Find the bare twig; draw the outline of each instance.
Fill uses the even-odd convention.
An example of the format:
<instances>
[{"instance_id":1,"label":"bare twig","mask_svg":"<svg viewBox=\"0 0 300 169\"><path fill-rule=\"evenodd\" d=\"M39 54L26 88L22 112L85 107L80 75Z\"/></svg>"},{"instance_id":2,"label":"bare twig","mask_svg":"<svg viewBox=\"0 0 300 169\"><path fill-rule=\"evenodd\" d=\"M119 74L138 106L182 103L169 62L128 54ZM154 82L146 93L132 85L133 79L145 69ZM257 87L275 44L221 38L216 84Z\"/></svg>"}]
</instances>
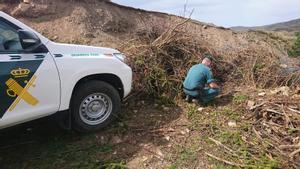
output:
<instances>
[{"instance_id":1,"label":"bare twig","mask_svg":"<svg viewBox=\"0 0 300 169\"><path fill-rule=\"evenodd\" d=\"M300 111L298 110L292 109L294 108L287 107L287 109L291 111L299 114L300 116Z\"/></svg>"},{"instance_id":2,"label":"bare twig","mask_svg":"<svg viewBox=\"0 0 300 169\"><path fill-rule=\"evenodd\" d=\"M300 148L300 141L298 144L294 145L280 145L279 148L282 149L289 149Z\"/></svg>"},{"instance_id":3,"label":"bare twig","mask_svg":"<svg viewBox=\"0 0 300 169\"><path fill-rule=\"evenodd\" d=\"M225 145L221 143L221 142L214 139L210 137L208 138L215 143L217 145L222 147L228 151L229 151L231 155L238 157L239 157L234 150L231 149Z\"/></svg>"},{"instance_id":4,"label":"bare twig","mask_svg":"<svg viewBox=\"0 0 300 169\"><path fill-rule=\"evenodd\" d=\"M260 134L256 131L255 127L252 127L253 130L257 137L261 140L262 140L262 138Z\"/></svg>"},{"instance_id":5,"label":"bare twig","mask_svg":"<svg viewBox=\"0 0 300 169\"><path fill-rule=\"evenodd\" d=\"M281 108L286 120L286 128L289 128L290 125L292 128L295 128L291 122L290 118L289 117L286 113L284 109L284 107L285 106L281 105Z\"/></svg>"},{"instance_id":6,"label":"bare twig","mask_svg":"<svg viewBox=\"0 0 300 169\"><path fill-rule=\"evenodd\" d=\"M294 158L295 155L299 153L300 153L300 148L292 152L289 156L290 158Z\"/></svg>"},{"instance_id":7,"label":"bare twig","mask_svg":"<svg viewBox=\"0 0 300 169\"><path fill-rule=\"evenodd\" d=\"M284 116L284 114L278 111L271 109L266 109L267 112L269 112L277 114Z\"/></svg>"},{"instance_id":8,"label":"bare twig","mask_svg":"<svg viewBox=\"0 0 300 169\"><path fill-rule=\"evenodd\" d=\"M209 153L205 152L206 155L217 160L225 163L229 165L239 167L244 167L242 168L247 167L253 167L255 166L249 165L240 164L226 160L219 157L217 157Z\"/></svg>"},{"instance_id":9,"label":"bare twig","mask_svg":"<svg viewBox=\"0 0 300 169\"><path fill-rule=\"evenodd\" d=\"M263 102L250 108L251 112L252 111L266 104L268 102Z\"/></svg>"}]
</instances>

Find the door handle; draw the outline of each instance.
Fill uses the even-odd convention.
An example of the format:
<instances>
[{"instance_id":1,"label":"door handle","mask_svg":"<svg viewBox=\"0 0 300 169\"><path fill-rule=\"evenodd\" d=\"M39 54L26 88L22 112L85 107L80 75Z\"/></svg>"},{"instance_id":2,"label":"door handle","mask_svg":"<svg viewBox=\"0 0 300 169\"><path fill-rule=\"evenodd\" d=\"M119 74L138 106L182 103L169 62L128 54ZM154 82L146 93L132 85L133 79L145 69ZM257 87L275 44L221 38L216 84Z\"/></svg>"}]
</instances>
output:
<instances>
[{"instance_id":1,"label":"door handle","mask_svg":"<svg viewBox=\"0 0 300 169\"><path fill-rule=\"evenodd\" d=\"M35 57L35 59L41 59L45 58L45 55L34 55Z\"/></svg>"},{"instance_id":2,"label":"door handle","mask_svg":"<svg viewBox=\"0 0 300 169\"><path fill-rule=\"evenodd\" d=\"M20 60L22 57L18 55L11 55L10 58L10 60Z\"/></svg>"}]
</instances>

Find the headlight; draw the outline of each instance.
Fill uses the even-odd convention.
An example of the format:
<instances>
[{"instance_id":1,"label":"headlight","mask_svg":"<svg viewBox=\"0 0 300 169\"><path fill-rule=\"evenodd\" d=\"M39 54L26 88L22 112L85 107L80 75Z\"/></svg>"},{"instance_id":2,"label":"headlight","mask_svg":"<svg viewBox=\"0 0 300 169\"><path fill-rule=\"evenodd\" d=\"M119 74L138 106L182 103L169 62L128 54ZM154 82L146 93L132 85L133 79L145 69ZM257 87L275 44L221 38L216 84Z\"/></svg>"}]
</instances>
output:
<instances>
[{"instance_id":1,"label":"headlight","mask_svg":"<svg viewBox=\"0 0 300 169\"><path fill-rule=\"evenodd\" d=\"M125 62L126 57L121 53L114 53L113 56L120 60L120 61Z\"/></svg>"}]
</instances>

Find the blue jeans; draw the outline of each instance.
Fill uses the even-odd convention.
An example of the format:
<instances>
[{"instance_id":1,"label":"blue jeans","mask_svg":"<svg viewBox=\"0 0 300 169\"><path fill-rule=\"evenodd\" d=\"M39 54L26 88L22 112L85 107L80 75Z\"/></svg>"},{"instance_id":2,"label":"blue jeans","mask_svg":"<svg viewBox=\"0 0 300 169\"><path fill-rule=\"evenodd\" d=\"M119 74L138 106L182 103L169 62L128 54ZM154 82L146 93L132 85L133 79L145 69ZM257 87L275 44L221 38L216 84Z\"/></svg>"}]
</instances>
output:
<instances>
[{"instance_id":1,"label":"blue jeans","mask_svg":"<svg viewBox=\"0 0 300 169\"><path fill-rule=\"evenodd\" d=\"M220 94L220 89L215 89L207 87L206 87L200 91L189 91L184 89L184 93L187 95L189 95L195 98L199 99L204 103L206 104L207 103L211 101L217 96Z\"/></svg>"},{"instance_id":2,"label":"blue jeans","mask_svg":"<svg viewBox=\"0 0 300 169\"><path fill-rule=\"evenodd\" d=\"M201 93L200 98L201 99L203 103L207 103L211 101L217 96L220 94L220 89L204 88Z\"/></svg>"}]
</instances>

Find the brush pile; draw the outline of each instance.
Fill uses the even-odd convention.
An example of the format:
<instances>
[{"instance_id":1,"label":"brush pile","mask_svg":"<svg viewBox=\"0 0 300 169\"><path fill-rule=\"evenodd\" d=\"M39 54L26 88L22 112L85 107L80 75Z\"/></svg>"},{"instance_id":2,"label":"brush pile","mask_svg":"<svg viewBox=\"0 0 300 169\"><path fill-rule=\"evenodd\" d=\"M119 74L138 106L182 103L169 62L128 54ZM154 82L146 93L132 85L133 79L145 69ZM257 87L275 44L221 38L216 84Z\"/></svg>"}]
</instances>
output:
<instances>
[{"instance_id":1,"label":"brush pile","mask_svg":"<svg viewBox=\"0 0 300 169\"><path fill-rule=\"evenodd\" d=\"M149 33L150 40L138 39L133 40L134 42L127 44L122 49L130 59L130 65L133 69L135 75L134 79L135 85L134 87L136 91L140 91L156 97L165 96L171 98L176 98L182 89L182 83L189 68L193 65L199 62L203 55L208 51L204 44L201 43L194 40L192 36L184 32L182 28L185 23L181 23L159 35L156 38L157 33ZM151 38L155 37L155 39Z\"/></svg>"},{"instance_id":2,"label":"brush pile","mask_svg":"<svg viewBox=\"0 0 300 169\"><path fill-rule=\"evenodd\" d=\"M288 93L288 90L281 90L284 89L289 89L287 86L282 88L276 89L272 92L277 95L276 97L272 96L268 98L264 98L263 101L257 101L257 104L250 107L249 109L252 115L253 123L253 133L255 133L255 137L269 155L271 158L277 156L282 156L287 160L283 163L287 163L291 168L296 168L300 166L300 101L299 88L291 97ZM276 94L281 91L284 91L284 95ZM256 139L250 138L248 140L254 140Z\"/></svg>"},{"instance_id":3,"label":"brush pile","mask_svg":"<svg viewBox=\"0 0 300 169\"><path fill-rule=\"evenodd\" d=\"M271 86L290 85L300 82L299 73L286 75L282 74L282 69L278 57L271 51L250 46L236 53L218 52L209 44L205 41L198 38L194 35L186 30L186 25L190 20L185 21L165 29L156 30L152 30L143 34L139 33L141 36L130 41L120 48L130 59L129 63L134 72L134 86L135 92L141 92L156 97L165 97L173 99L179 96L182 91L182 83L189 68L193 65L200 62L206 52L214 55L216 61L213 70L216 79L222 82L234 82L232 84L244 84L252 86L269 87Z\"/></svg>"}]
</instances>

